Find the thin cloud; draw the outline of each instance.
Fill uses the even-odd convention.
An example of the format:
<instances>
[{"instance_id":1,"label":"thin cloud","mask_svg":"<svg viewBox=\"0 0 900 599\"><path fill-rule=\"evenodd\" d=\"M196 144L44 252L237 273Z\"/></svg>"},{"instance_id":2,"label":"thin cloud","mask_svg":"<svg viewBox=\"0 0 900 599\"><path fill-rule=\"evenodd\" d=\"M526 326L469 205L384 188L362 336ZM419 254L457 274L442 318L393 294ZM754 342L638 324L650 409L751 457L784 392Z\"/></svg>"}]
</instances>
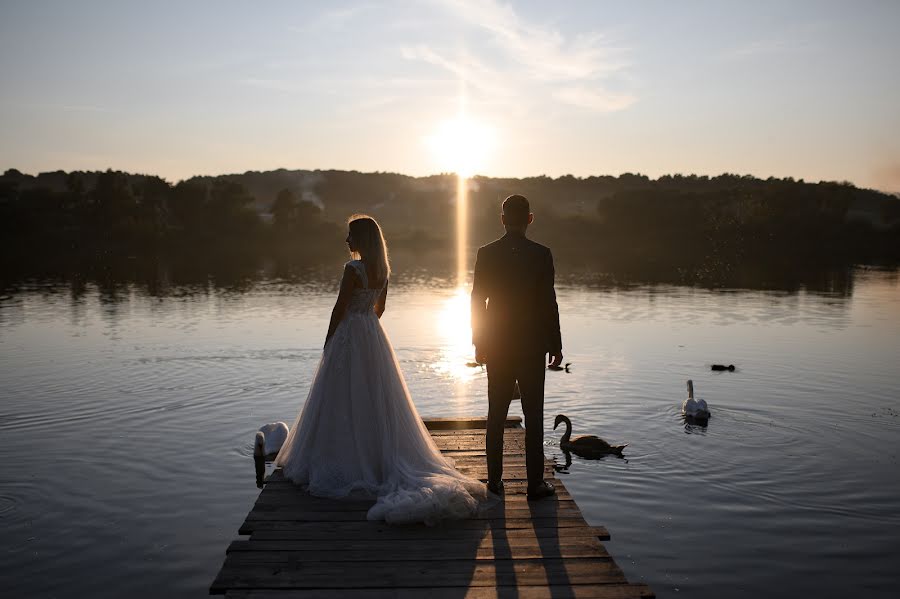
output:
<instances>
[{"instance_id":1,"label":"thin cloud","mask_svg":"<svg viewBox=\"0 0 900 599\"><path fill-rule=\"evenodd\" d=\"M519 16L511 6L492 1L456 0L438 0L464 22L489 32L492 43L512 66L490 67L487 60L468 55L453 60L433 47L425 46L403 49L405 58L422 60L450 71L473 87L489 94L508 96L535 84L549 86L549 96L558 101L594 111L615 111L625 109L637 100L632 94L609 92L603 80L626 69L628 64L620 58L626 50L611 46L602 34L593 32L567 37L556 30L529 22Z\"/></svg>"},{"instance_id":2,"label":"thin cloud","mask_svg":"<svg viewBox=\"0 0 900 599\"><path fill-rule=\"evenodd\" d=\"M459 16L473 25L481 27L491 32L497 45L513 59L528 69L534 77L549 81L579 79L588 79L609 74L625 67L624 63L612 60L612 54L621 51L606 45L604 35L595 32L577 35L570 41L557 31L529 23L520 18L510 5L502 5L492 1L452 0L441 0Z\"/></svg>"},{"instance_id":3,"label":"thin cloud","mask_svg":"<svg viewBox=\"0 0 900 599\"><path fill-rule=\"evenodd\" d=\"M737 58L776 54L792 51L796 46L788 40L770 39L764 40L756 40L733 49L730 51L729 56Z\"/></svg>"},{"instance_id":4,"label":"thin cloud","mask_svg":"<svg viewBox=\"0 0 900 599\"><path fill-rule=\"evenodd\" d=\"M401 48L401 55L408 60L419 60L441 68L453 74L457 80L461 80L468 84L470 88L493 97L506 97L512 95L512 91L508 86L503 84L505 76L468 53L464 53L459 59L452 59L442 55L430 47L425 45Z\"/></svg>"},{"instance_id":5,"label":"thin cloud","mask_svg":"<svg viewBox=\"0 0 900 599\"><path fill-rule=\"evenodd\" d=\"M557 100L579 107L602 112L612 112L626 109L636 102L636 98L628 94L617 94L580 87L569 87L560 89L553 94Z\"/></svg>"},{"instance_id":6,"label":"thin cloud","mask_svg":"<svg viewBox=\"0 0 900 599\"><path fill-rule=\"evenodd\" d=\"M373 5L367 3L348 7L326 11L313 17L310 21L300 26L292 25L287 27L289 31L302 33L310 31L329 30L339 30L344 28L347 24L355 19L365 12L373 8Z\"/></svg>"},{"instance_id":7,"label":"thin cloud","mask_svg":"<svg viewBox=\"0 0 900 599\"><path fill-rule=\"evenodd\" d=\"M827 31L828 24L819 22L798 25L781 32L777 35L745 42L726 50L722 57L727 60L735 60L815 51L817 47L816 37Z\"/></svg>"},{"instance_id":8,"label":"thin cloud","mask_svg":"<svg viewBox=\"0 0 900 599\"><path fill-rule=\"evenodd\" d=\"M62 105L60 107L62 111L67 112L96 113L105 113L110 111L110 109L106 107L97 105Z\"/></svg>"},{"instance_id":9,"label":"thin cloud","mask_svg":"<svg viewBox=\"0 0 900 599\"><path fill-rule=\"evenodd\" d=\"M300 92L304 90L304 85L297 81L293 81L285 79L263 78L244 78L237 81L241 85L279 92L292 93Z\"/></svg>"}]
</instances>

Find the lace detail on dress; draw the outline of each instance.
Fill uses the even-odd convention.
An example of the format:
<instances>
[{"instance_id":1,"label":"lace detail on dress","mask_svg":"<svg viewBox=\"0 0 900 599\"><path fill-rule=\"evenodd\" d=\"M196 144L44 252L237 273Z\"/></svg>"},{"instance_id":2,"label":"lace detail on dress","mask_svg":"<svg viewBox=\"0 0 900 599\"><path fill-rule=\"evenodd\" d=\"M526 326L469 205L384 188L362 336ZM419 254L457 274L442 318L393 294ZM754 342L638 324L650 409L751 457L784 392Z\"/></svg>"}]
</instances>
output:
<instances>
[{"instance_id":1,"label":"lace detail on dress","mask_svg":"<svg viewBox=\"0 0 900 599\"><path fill-rule=\"evenodd\" d=\"M352 313L366 313L370 312L374 315L373 309L376 301L383 288L379 288L369 289L367 275L364 263L358 260L348 262L356 271L360 277L363 287L354 289L347 310Z\"/></svg>"}]
</instances>

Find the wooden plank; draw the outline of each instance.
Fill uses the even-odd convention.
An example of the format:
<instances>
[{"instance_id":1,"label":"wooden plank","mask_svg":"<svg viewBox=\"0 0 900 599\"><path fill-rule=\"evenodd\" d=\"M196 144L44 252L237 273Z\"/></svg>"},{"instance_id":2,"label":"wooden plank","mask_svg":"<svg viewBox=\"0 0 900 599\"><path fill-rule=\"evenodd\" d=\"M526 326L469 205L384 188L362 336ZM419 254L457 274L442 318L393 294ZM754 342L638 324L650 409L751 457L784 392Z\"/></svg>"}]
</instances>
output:
<instances>
[{"instance_id":1,"label":"wooden plank","mask_svg":"<svg viewBox=\"0 0 900 599\"><path fill-rule=\"evenodd\" d=\"M277 481L270 484L266 484L263 493L270 497L289 495L300 495L305 493L298 486L288 481ZM527 482L523 480L505 480L504 502L526 501ZM571 495L563 485L554 480L550 480L556 487L556 495L540 500L544 502L550 502L561 499L568 500L572 499ZM331 500L335 503L351 503L358 504L363 502L358 501L338 500ZM365 500L371 505L373 501ZM326 498L318 498L326 501Z\"/></svg>"},{"instance_id":2,"label":"wooden plank","mask_svg":"<svg viewBox=\"0 0 900 599\"><path fill-rule=\"evenodd\" d=\"M487 480L487 468L483 463L478 465L456 465L456 469L468 477L479 480L483 482ZM504 467L502 477L504 481L527 481L527 473L524 466L514 466L512 467ZM545 466L543 471L545 479L552 479L556 472L552 467ZM269 482L291 482L274 480Z\"/></svg>"},{"instance_id":3,"label":"wooden plank","mask_svg":"<svg viewBox=\"0 0 900 599\"><path fill-rule=\"evenodd\" d=\"M295 510L314 511L355 512L366 512L375 502L371 500L355 502L343 502L333 501L329 504L303 493L272 492L261 494L254 505L253 510L260 511ZM532 514L539 514L548 515L564 510L575 510L579 509L576 503L571 498L556 495L537 501L528 502L525 495L512 495L508 497L490 498L480 507L483 512L490 512L496 515L508 514L512 511L527 511Z\"/></svg>"},{"instance_id":4,"label":"wooden plank","mask_svg":"<svg viewBox=\"0 0 900 599\"><path fill-rule=\"evenodd\" d=\"M486 467L487 463L486 457L475 455L464 455L456 456L448 455L448 461L453 463L456 467L465 467L469 468L476 467ZM507 457L503 462L504 469L511 468L525 468L527 463L524 459L511 457ZM543 467L551 467L556 463L550 460L544 460Z\"/></svg>"},{"instance_id":5,"label":"wooden plank","mask_svg":"<svg viewBox=\"0 0 900 599\"><path fill-rule=\"evenodd\" d=\"M448 456L448 461L454 464L460 464L469 466L480 465L486 465L487 461L485 456L480 455L462 454L449 454L445 451L442 455ZM525 459L518 455L505 455L503 461L504 468L511 467L524 467L528 464ZM556 464L555 460L545 459L544 466L552 466Z\"/></svg>"},{"instance_id":6,"label":"wooden plank","mask_svg":"<svg viewBox=\"0 0 900 599\"><path fill-rule=\"evenodd\" d=\"M420 539L413 543L400 539L360 540L340 540L324 539L313 542L302 540L237 540L232 542L226 552L241 551L262 551L301 552L305 554L302 559L316 561L336 561L343 558L347 561L478 559L506 559L552 557L608 557L606 550L595 536L577 536L570 538L539 538L532 536L495 537L485 536L480 538L464 539Z\"/></svg>"},{"instance_id":7,"label":"wooden plank","mask_svg":"<svg viewBox=\"0 0 900 599\"><path fill-rule=\"evenodd\" d=\"M465 459L451 459L452 464L459 470L476 470L486 471L487 464L485 458L478 456L465 456ZM519 461L505 460L503 466L504 470L503 475L505 477L509 471L525 472L526 463L523 461ZM285 482L293 482L284 476L282 469L278 468L271 472L264 482L268 483ZM554 473L554 462L545 459L544 467L544 471Z\"/></svg>"},{"instance_id":8,"label":"wooden plank","mask_svg":"<svg viewBox=\"0 0 900 599\"><path fill-rule=\"evenodd\" d=\"M340 548L330 550L309 548L299 557L303 562L343 562L400 561L496 560L501 559L582 558L609 559L609 555L601 544L574 543L541 547L538 543L497 547L491 546L479 546L470 542L458 541L442 546L418 543L414 545L399 543L379 544L370 548L359 550ZM310 546L309 542L286 541L249 543L248 547L230 547L227 553L250 552L259 563L271 563L292 562L298 559L297 545Z\"/></svg>"},{"instance_id":9,"label":"wooden plank","mask_svg":"<svg viewBox=\"0 0 900 599\"><path fill-rule=\"evenodd\" d=\"M441 449L442 454L452 459L456 459L457 456L474 457L479 457L482 459L486 459L486 454L483 448L479 449L461 449L457 450L444 448L446 449ZM509 448L503 450L503 457L521 455L524 451L524 447L522 448Z\"/></svg>"},{"instance_id":10,"label":"wooden plank","mask_svg":"<svg viewBox=\"0 0 900 599\"><path fill-rule=\"evenodd\" d=\"M474 437L479 436L483 439L486 434L486 429L482 428L468 428L470 429L447 430L429 430L431 436L436 439L447 437ZM504 436L507 438L518 436L524 438L526 431L523 427L519 426L520 427L504 428Z\"/></svg>"},{"instance_id":11,"label":"wooden plank","mask_svg":"<svg viewBox=\"0 0 900 599\"><path fill-rule=\"evenodd\" d=\"M429 431L467 429L485 429L487 420L486 417L458 417L456 418L431 418L423 419L424 424ZM511 416L506 418L504 425L506 428L521 427L522 422L522 418L518 416Z\"/></svg>"},{"instance_id":12,"label":"wooden plank","mask_svg":"<svg viewBox=\"0 0 900 599\"><path fill-rule=\"evenodd\" d=\"M374 599L383 597L445 599L490 599L504 597L523 599L555 599L563 596L605 599L646 599L654 595L645 585L630 585L599 540L610 538L605 528L589 526L563 483L554 479L553 460L545 460L545 476L555 483L558 495L538 502L527 501L523 430L520 417L507 420L504 438L505 496L473 518L443 522L433 528L421 524L396 526L364 519L374 500L337 500L312 496L285 478L279 469L271 474L239 532L252 537L231 543L223 566L209 591L238 599L268 599L356 597ZM444 418L426 422L437 447L450 458L460 472L477 479L486 479L484 418Z\"/></svg>"},{"instance_id":13,"label":"wooden plank","mask_svg":"<svg viewBox=\"0 0 900 599\"><path fill-rule=\"evenodd\" d=\"M322 535L335 534L356 534L381 533L381 527L389 527L395 531L402 528L400 525L391 525L380 522L359 521L347 522L299 522L295 520L246 520L239 530L239 534L251 534L256 531L267 530L310 530ZM583 517L577 517L544 518L486 519L469 519L445 521L442 527L451 527L457 530L464 529L483 530L490 527L508 529L531 528L559 528L588 527ZM436 526L426 530L434 530L442 526Z\"/></svg>"},{"instance_id":14,"label":"wooden plank","mask_svg":"<svg viewBox=\"0 0 900 599\"><path fill-rule=\"evenodd\" d=\"M524 468L509 468L504 470L502 476L504 483L504 489L508 492L520 489L524 494L527 481L527 474ZM279 474L279 478L266 479L265 484L266 489L275 488L279 485L283 485L282 490L302 491L293 482L280 477L280 471L276 471L272 475ZM457 469L470 478L486 483L487 477L486 468L471 468L461 467ZM554 479L556 472L551 468L544 468L544 479L549 481L556 486L558 491L562 484L558 479ZM348 501L343 499L337 499L336 502Z\"/></svg>"},{"instance_id":15,"label":"wooden plank","mask_svg":"<svg viewBox=\"0 0 900 599\"><path fill-rule=\"evenodd\" d=\"M366 512L375 503L373 500L346 502L325 499L311 496L299 491L293 493L285 492L262 492L256 502L253 509L269 510L284 509L288 508L312 511L359 511ZM564 509L579 509L575 501L569 497L564 497L555 495L537 502L527 502L525 495L511 495L498 503L488 508L495 512L508 512L508 510L529 510L533 513L546 513Z\"/></svg>"},{"instance_id":16,"label":"wooden plank","mask_svg":"<svg viewBox=\"0 0 900 599\"><path fill-rule=\"evenodd\" d=\"M469 446L473 449L485 449L485 445L486 439L484 433L461 431L456 431L459 435L449 431L433 431L432 438L435 444L441 449L458 445ZM513 447L517 449L524 447L525 439L524 431L520 429L505 429L504 440L504 445L506 448Z\"/></svg>"},{"instance_id":17,"label":"wooden plank","mask_svg":"<svg viewBox=\"0 0 900 599\"><path fill-rule=\"evenodd\" d=\"M459 450L463 449L474 450L483 450L487 447L484 435L474 436L467 436L448 435L432 437L439 449L444 450L452 449ZM513 448L520 450L524 449L525 439L524 435L506 434L504 440L504 449L507 450Z\"/></svg>"},{"instance_id":18,"label":"wooden plank","mask_svg":"<svg viewBox=\"0 0 900 599\"><path fill-rule=\"evenodd\" d=\"M441 451L454 450L458 451L463 450L485 450L485 437L482 435L469 437L467 436L458 436L448 435L446 436L437 436L433 437L436 445ZM504 440L503 451L524 451L525 440L524 435L514 435L506 434Z\"/></svg>"},{"instance_id":19,"label":"wooden plank","mask_svg":"<svg viewBox=\"0 0 900 599\"><path fill-rule=\"evenodd\" d=\"M287 520L304 523L319 522L362 522L367 521L367 513L363 511L315 511L287 509L269 510L261 510L253 509L246 518L246 522L262 522ZM488 520L492 521L507 519L518 520L528 518L535 522L544 521L552 525L554 521L562 519L583 518L579 509L575 508L552 513L536 511L532 512L526 509L507 512L487 511L478 513L466 519L475 521Z\"/></svg>"},{"instance_id":20,"label":"wooden plank","mask_svg":"<svg viewBox=\"0 0 900 599\"><path fill-rule=\"evenodd\" d=\"M484 450L486 441L484 434L463 435L449 434L451 433L441 434L439 430L433 434L432 439L439 448L444 449L455 446L469 446L473 449L480 449ZM505 445L517 448L524 445L525 441L524 434L516 432L515 429L505 429L508 431L504 436ZM522 453L517 455L522 458Z\"/></svg>"},{"instance_id":21,"label":"wooden plank","mask_svg":"<svg viewBox=\"0 0 900 599\"><path fill-rule=\"evenodd\" d=\"M487 468L483 465L479 467L456 467L459 471L468 477L484 482L487 481ZM506 482L513 481L527 481L527 474L524 467L518 468L513 468L504 468L502 475L502 479ZM545 467L543 473L545 479L551 479L557 472L551 467ZM265 481L268 482L289 482L291 481Z\"/></svg>"},{"instance_id":22,"label":"wooden plank","mask_svg":"<svg viewBox=\"0 0 900 599\"><path fill-rule=\"evenodd\" d=\"M285 527L264 529L253 532L249 540L293 540L320 541L327 539L337 542L348 542L373 540L382 541L417 542L423 540L486 539L490 540L533 539L554 539L595 538L601 540L609 540L609 534L605 527L575 527L562 530L553 527L523 528L506 529L501 527L481 529L468 529L445 527L426 527L408 528L392 527L386 528L350 529L335 531L326 536L314 528L300 526L291 528Z\"/></svg>"},{"instance_id":23,"label":"wooden plank","mask_svg":"<svg viewBox=\"0 0 900 599\"><path fill-rule=\"evenodd\" d=\"M483 439L486 435L486 429L474 429L450 430L440 430L430 431L431 436L436 440L443 438L452 438L479 437ZM515 428L504 428L504 438L524 438L526 434L526 430L520 426Z\"/></svg>"},{"instance_id":24,"label":"wooden plank","mask_svg":"<svg viewBox=\"0 0 900 599\"><path fill-rule=\"evenodd\" d=\"M426 587L410 589L319 589L291 590L237 590L226 592L226 599L420 599L425 596L431 599L652 599L656 596L648 586L639 584L607 584L605 585L516 586L502 587Z\"/></svg>"},{"instance_id":25,"label":"wooden plank","mask_svg":"<svg viewBox=\"0 0 900 599\"><path fill-rule=\"evenodd\" d=\"M453 463L456 468L465 473L477 471L486 473L487 464L485 460L474 457L469 457L469 459L454 459ZM504 461L504 468L503 477L508 478L507 473L517 473L524 474L525 470L525 462L508 461ZM278 468L271 473L263 482L268 483L285 482L290 483L291 481L285 477L282 470ZM552 475L556 471L552 470L553 462L545 461L544 470Z\"/></svg>"},{"instance_id":26,"label":"wooden plank","mask_svg":"<svg viewBox=\"0 0 900 599\"><path fill-rule=\"evenodd\" d=\"M260 494L255 503L257 505L269 503L285 503L291 505L302 505L312 509L322 509L327 511L349 509L363 509L374 504L375 499L357 499L353 500L324 498L310 495L298 486L291 484L274 484L266 487ZM501 499L508 504L525 505L537 505L541 503L552 503L562 501L574 501L566 488L560 485L556 487L556 494L542 499L540 502L528 502L524 494L525 488L524 482L521 486L522 493L506 493Z\"/></svg>"},{"instance_id":27,"label":"wooden plank","mask_svg":"<svg viewBox=\"0 0 900 599\"><path fill-rule=\"evenodd\" d=\"M275 496L270 496L264 500L260 497L247 517L254 519L272 519L272 516L282 514L289 517L281 519L299 519L310 518L326 520L332 516L341 520L364 519L373 502L341 505L334 501L329 507L318 502L311 504L301 500L309 496L292 497L288 494L280 493ZM555 500L537 502L496 500L483 506L476 516L481 519L540 517L546 518L559 517L574 517L582 515L574 500L555 499Z\"/></svg>"},{"instance_id":28,"label":"wooden plank","mask_svg":"<svg viewBox=\"0 0 900 599\"><path fill-rule=\"evenodd\" d=\"M587 558L516 560L504 561L419 561L358 563L351 569L341 562L302 562L269 564L254 562L250 553L231 553L226 557L225 565L212 585L212 589L265 588L338 588L342 589L450 586L484 586L602 584L627 583L623 573L613 561L607 559Z\"/></svg>"}]
</instances>

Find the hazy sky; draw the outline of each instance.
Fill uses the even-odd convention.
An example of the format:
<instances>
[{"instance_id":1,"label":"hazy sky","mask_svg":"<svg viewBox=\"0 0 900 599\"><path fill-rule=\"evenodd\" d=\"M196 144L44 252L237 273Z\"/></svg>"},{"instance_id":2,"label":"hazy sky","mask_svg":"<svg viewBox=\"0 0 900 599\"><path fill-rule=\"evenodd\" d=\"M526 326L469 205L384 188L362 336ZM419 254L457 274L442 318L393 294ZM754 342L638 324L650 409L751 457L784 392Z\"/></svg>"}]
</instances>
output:
<instances>
[{"instance_id":1,"label":"hazy sky","mask_svg":"<svg viewBox=\"0 0 900 599\"><path fill-rule=\"evenodd\" d=\"M729 172L849 181L864 186L900 191L900 1L852 1L564 2L512 2L451 0L363 2L81 1L1 0L0 19L0 169L15 167L25 172L111 168L159 174L174 181L188 176L280 168L383 170L420 175L449 170L446 146L460 130L471 133L466 151L478 173L494 176L699 173ZM459 112L463 95L468 125L447 125Z\"/></svg>"}]
</instances>

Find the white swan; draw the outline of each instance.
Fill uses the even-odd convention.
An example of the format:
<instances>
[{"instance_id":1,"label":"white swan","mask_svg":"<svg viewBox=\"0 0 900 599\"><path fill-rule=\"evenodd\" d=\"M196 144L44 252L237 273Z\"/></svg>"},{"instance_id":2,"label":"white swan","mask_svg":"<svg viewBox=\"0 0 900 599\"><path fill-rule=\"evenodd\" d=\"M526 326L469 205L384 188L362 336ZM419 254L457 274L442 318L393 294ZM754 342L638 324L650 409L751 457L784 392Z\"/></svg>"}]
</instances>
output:
<instances>
[{"instance_id":1,"label":"white swan","mask_svg":"<svg viewBox=\"0 0 900 599\"><path fill-rule=\"evenodd\" d=\"M696 420L708 420L710 416L710 412L706 401L702 399L695 399L692 380L687 381L688 398L683 402L682 409L684 417Z\"/></svg>"},{"instance_id":2,"label":"white swan","mask_svg":"<svg viewBox=\"0 0 900 599\"><path fill-rule=\"evenodd\" d=\"M287 438L289 431L288 425L283 422L276 422L263 425L256 434L254 444L254 456L267 456L277 454Z\"/></svg>"}]
</instances>

